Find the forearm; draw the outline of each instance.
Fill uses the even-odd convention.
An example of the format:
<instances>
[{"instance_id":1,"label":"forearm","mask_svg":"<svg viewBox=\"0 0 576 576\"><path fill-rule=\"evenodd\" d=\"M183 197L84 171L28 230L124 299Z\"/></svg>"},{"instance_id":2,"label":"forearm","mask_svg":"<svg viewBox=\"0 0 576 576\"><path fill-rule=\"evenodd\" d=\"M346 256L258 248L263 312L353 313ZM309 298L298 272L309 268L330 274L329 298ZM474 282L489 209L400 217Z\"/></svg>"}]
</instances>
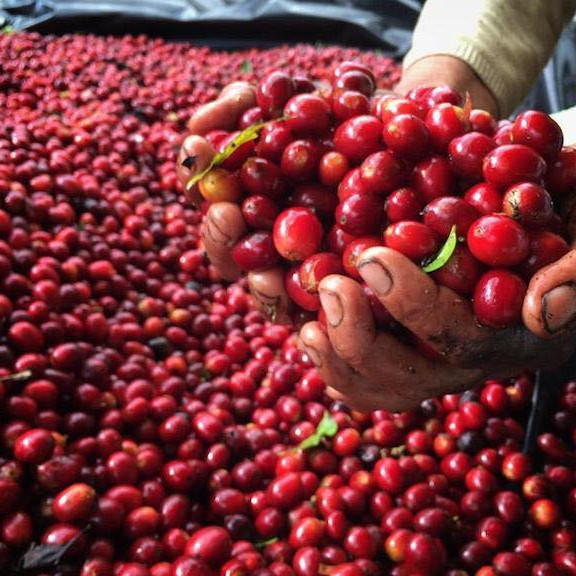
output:
<instances>
[{"instance_id":1,"label":"forearm","mask_svg":"<svg viewBox=\"0 0 576 576\"><path fill-rule=\"evenodd\" d=\"M427 0L413 37L413 45L404 62L405 70L399 89L410 88L417 81L421 84L435 84L446 83L463 92L470 92L476 107L489 107L503 116L507 115L523 100L549 58L563 29L576 10L576 0L465 0ZM448 56L465 64L453 70L454 61Z\"/></svg>"}]
</instances>

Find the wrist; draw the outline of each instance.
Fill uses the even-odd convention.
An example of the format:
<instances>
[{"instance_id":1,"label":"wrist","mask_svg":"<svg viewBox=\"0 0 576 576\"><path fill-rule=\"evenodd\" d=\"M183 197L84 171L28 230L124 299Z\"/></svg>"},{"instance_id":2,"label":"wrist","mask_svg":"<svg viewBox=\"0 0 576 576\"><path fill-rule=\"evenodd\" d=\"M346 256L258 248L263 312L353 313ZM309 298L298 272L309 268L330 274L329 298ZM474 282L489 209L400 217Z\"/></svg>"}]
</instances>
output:
<instances>
[{"instance_id":1,"label":"wrist","mask_svg":"<svg viewBox=\"0 0 576 576\"><path fill-rule=\"evenodd\" d=\"M446 85L464 95L469 92L473 107L489 111L494 117L499 118L499 108L498 103L491 92L467 63L460 59L449 55L431 55L416 61L403 71L402 78L394 90L404 95L413 88L424 86L433 86Z\"/></svg>"}]
</instances>

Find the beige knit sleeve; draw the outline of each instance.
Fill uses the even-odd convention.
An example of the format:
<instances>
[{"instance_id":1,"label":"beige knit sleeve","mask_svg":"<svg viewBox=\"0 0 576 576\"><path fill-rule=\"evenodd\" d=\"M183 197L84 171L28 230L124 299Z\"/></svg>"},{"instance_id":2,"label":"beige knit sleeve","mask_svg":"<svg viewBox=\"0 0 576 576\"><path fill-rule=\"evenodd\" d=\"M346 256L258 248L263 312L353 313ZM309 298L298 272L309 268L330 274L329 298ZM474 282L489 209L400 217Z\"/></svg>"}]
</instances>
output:
<instances>
[{"instance_id":1,"label":"beige knit sleeve","mask_svg":"<svg viewBox=\"0 0 576 576\"><path fill-rule=\"evenodd\" d=\"M404 64L406 68L418 60L428 56L441 54L455 56L466 62L489 88L498 102L502 116L510 114L527 94L551 55L563 29L573 16L576 9L576 0L427 0L414 32L412 48L405 58Z\"/></svg>"}]
</instances>

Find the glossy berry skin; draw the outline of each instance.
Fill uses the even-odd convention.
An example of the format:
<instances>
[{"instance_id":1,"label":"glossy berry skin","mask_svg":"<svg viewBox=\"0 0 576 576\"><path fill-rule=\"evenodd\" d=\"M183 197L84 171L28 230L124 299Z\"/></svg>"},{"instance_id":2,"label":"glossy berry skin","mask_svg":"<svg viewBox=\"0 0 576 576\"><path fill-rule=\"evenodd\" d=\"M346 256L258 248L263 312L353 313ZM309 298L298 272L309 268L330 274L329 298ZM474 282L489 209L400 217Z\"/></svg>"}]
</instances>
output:
<instances>
[{"instance_id":1,"label":"glossy berry skin","mask_svg":"<svg viewBox=\"0 0 576 576\"><path fill-rule=\"evenodd\" d=\"M293 80L288 74L280 71L273 71L265 76L257 85L256 99L259 107L261 108L268 118L279 117L285 105L295 92Z\"/></svg>"},{"instance_id":2,"label":"glossy berry skin","mask_svg":"<svg viewBox=\"0 0 576 576\"><path fill-rule=\"evenodd\" d=\"M382 124L378 119L368 115L354 117L341 124L337 129L334 135L334 141L335 149L345 155L351 163L355 164L359 163L371 154L375 152L381 147L382 139Z\"/></svg>"},{"instance_id":3,"label":"glossy berry skin","mask_svg":"<svg viewBox=\"0 0 576 576\"><path fill-rule=\"evenodd\" d=\"M360 168L360 177L363 190L371 194L384 194L390 192L402 185L405 178L405 167L398 157L391 152L387 150L373 153L365 159Z\"/></svg>"},{"instance_id":4,"label":"glossy berry skin","mask_svg":"<svg viewBox=\"0 0 576 576\"><path fill-rule=\"evenodd\" d=\"M508 267L518 265L527 257L529 250L529 241L528 234L517 222L505 215L491 215L481 217L470 227L467 237L468 246L473 255L480 261L487 265Z\"/></svg>"},{"instance_id":5,"label":"glossy berry skin","mask_svg":"<svg viewBox=\"0 0 576 576\"><path fill-rule=\"evenodd\" d=\"M286 183L282 174L280 167L267 159L259 157L251 157L245 161L239 173L241 183L243 188L250 194L267 196L275 200L281 199L286 190Z\"/></svg>"},{"instance_id":6,"label":"glossy berry skin","mask_svg":"<svg viewBox=\"0 0 576 576\"><path fill-rule=\"evenodd\" d=\"M232 249L231 254L234 261L243 270L250 271L269 268L275 265L278 260L278 253L275 247L272 234L268 232L256 232L246 236L237 243Z\"/></svg>"},{"instance_id":7,"label":"glossy berry skin","mask_svg":"<svg viewBox=\"0 0 576 576\"><path fill-rule=\"evenodd\" d=\"M257 106L247 110L247 111L243 113L239 121L238 126L239 130L244 130L255 124L265 121L265 115L263 110L258 106Z\"/></svg>"},{"instance_id":8,"label":"glossy berry skin","mask_svg":"<svg viewBox=\"0 0 576 576\"><path fill-rule=\"evenodd\" d=\"M538 528L545 530L549 530L557 526L560 522L562 518L562 514L560 509L554 501L545 497L534 502L531 506L529 511L529 515L531 519Z\"/></svg>"},{"instance_id":9,"label":"glossy berry skin","mask_svg":"<svg viewBox=\"0 0 576 576\"><path fill-rule=\"evenodd\" d=\"M443 103L447 103L459 106L462 104L462 96L455 90L447 86L435 86L437 87L432 87L428 90L424 89L424 98L428 108Z\"/></svg>"},{"instance_id":10,"label":"glossy berry skin","mask_svg":"<svg viewBox=\"0 0 576 576\"><path fill-rule=\"evenodd\" d=\"M337 254L342 255L347 247L356 237L345 232L339 226L333 225L326 237L326 245L329 250Z\"/></svg>"},{"instance_id":11,"label":"glossy berry skin","mask_svg":"<svg viewBox=\"0 0 576 576\"><path fill-rule=\"evenodd\" d=\"M318 252L322 241L323 233L322 225L316 215L310 210L306 208L289 208L280 213L274 225L273 238L274 236L274 244L279 254L284 258L291 261L301 261Z\"/></svg>"},{"instance_id":12,"label":"glossy berry skin","mask_svg":"<svg viewBox=\"0 0 576 576\"><path fill-rule=\"evenodd\" d=\"M434 232L429 227L419 222L403 221L391 225L384 231L384 245L397 251L403 254L416 263L420 263L428 257L436 253L439 248L439 242Z\"/></svg>"},{"instance_id":13,"label":"glossy berry skin","mask_svg":"<svg viewBox=\"0 0 576 576\"><path fill-rule=\"evenodd\" d=\"M54 500L52 506L52 512L55 518L61 522L76 522L87 518L91 512L96 502L96 493L94 489L86 484L82 483L77 483L66 488L57 495Z\"/></svg>"},{"instance_id":14,"label":"glossy berry skin","mask_svg":"<svg viewBox=\"0 0 576 576\"><path fill-rule=\"evenodd\" d=\"M445 563L445 552L441 544L437 540L426 534L415 534L410 541L407 548L405 558L405 563L415 574L418 571L428 574L433 575L441 573Z\"/></svg>"},{"instance_id":15,"label":"glossy berry skin","mask_svg":"<svg viewBox=\"0 0 576 576\"><path fill-rule=\"evenodd\" d=\"M576 149L569 147L563 147L556 158L548 163L546 174L546 188L552 194L553 198L561 197L573 189L576 182Z\"/></svg>"},{"instance_id":16,"label":"glossy berry skin","mask_svg":"<svg viewBox=\"0 0 576 576\"><path fill-rule=\"evenodd\" d=\"M528 560L523 555L510 552L501 552L493 558L493 564L496 574L503 576L531 576L531 566Z\"/></svg>"},{"instance_id":17,"label":"glossy berry skin","mask_svg":"<svg viewBox=\"0 0 576 576\"><path fill-rule=\"evenodd\" d=\"M405 474L399 464L398 461L393 458L383 458L376 463L373 473L374 478L379 487L390 494L396 494L400 493L404 486L406 479Z\"/></svg>"},{"instance_id":18,"label":"glossy berry skin","mask_svg":"<svg viewBox=\"0 0 576 576\"><path fill-rule=\"evenodd\" d=\"M383 245L378 237L372 236L356 238L347 246L343 254L342 258L344 269L347 275L357 280L361 280L361 277L357 269L356 264L358 259L363 252L369 248Z\"/></svg>"},{"instance_id":19,"label":"glossy berry skin","mask_svg":"<svg viewBox=\"0 0 576 576\"><path fill-rule=\"evenodd\" d=\"M14 457L21 462L33 464L40 464L50 458L55 447L55 441L52 435L48 430L42 429L31 429L26 432L17 438L14 447Z\"/></svg>"},{"instance_id":20,"label":"glossy berry skin","mask_svg":"<svg viewBox=\"0 0 576 576\"><path fill-rule=\"evenodd\" d=\"M405 187L397 189L386 198L385 207L385 214L388 222L393 223L405 220L412 220L417 221L423 208L423 204L413 189L409 187Z\"/></svg>"},{"instance_id":21,"label":"glossy berry skin","mask_svg":"<svg viewBox=\"0 0 576 576\"><path fill-rule=\"evenodd\" d=\"M419 162L414 168L412 176L412 186L424 203L427 203L441 196L448 196L452 195L455 184L454 177L448 159L441 156L432 156Z\"/></svg>"},{"instance_id":22,"label":"glossy berry skin","mask_svg":"<svg viewBox=\"0 0 576 576\"><path fill-rule=\"evenodd\" d=\"M498 147L492 151L485 157L483 165L483 174L484 180L500 189L505 189L516 183L523 181L538 182L543 178L546 170L546 164L543 158L530 147L519 144L511 144Z\"/></svg>"},{"instance_id":23,"label":"glossy berry skin","mask_svg":"<svg viewBox=\"0 0 576 576\"><path fill-rule=\"evenodd\" d=\"M437 152L444 152L452 140L463 134L466 130L467 126L463 111L460 107L447 103L441 103L431 108L428 112L426 118L426 126L429 132L432 145Z\"/></svg>"},{"instance_id":24,"label":"glossy berry skin","mask_svg":"<svg viewBox=\"0 0 576 576\"><path fill-rule=\"evenodd\" d=\"M337 192L339 201L342 201L353 194L367 194L368 190L362 181L361 170L360 166L352 169L347 173L339 184Z\"/></svg>"},{"instance_id":25,"label":"glossy berry skin","mask_svg":"<svg viewBox=\"0 0 576 576\"><path fill-rule=\"evenodd\" d=\"M367 115L370 110L370 102L366 95L358 91L352 90L347 90L337 94L333 99L332 106L332 110L335 118L341 122L350 118L362 115Z\"/></svg>"},{"instance_id":26,"label":"glossy berry skin","mask_svg":"<svg viewBox=\"0 0 576 576\"><path fill-rule=\"evenodd\" d=\"M502 208L502 196L499 190L493 185L485 183L480 183L468 189L462 198L474 207L482 214L490 214L500 212Z\"/></svg>"},{"instance_id":27,"label":"glossy berry skin","mask_svg":"<svg viewBox=\"0 0 576 576\"><path fill-rule=\"evenodd\" d=\"M519 114L513 124L512 129L512 141L517 144L522 144L531 147L547 161L554 160L562 148L563 142L563 135L560 127L549 115L539 111L526 111Z\"/></svg>"},{"instance_id":28,"label":"glossy berry skin","mask_svg":"<svg viewBox=\"0 0 576 576\"><path fill-rule=\"evenodd\" d=\"M213 168L198 182L198 188L204 199L211 203L224 202L236 202L240 199L242 194L238 175L234 172L230 172L222 168Z\"/></svg>"},{"instance_id":29,"label":"glossy berry skin","mask_svg":"<svg viewBox=\"0 0 576 576\"><path fill-rule=\"evenodd\" d=\"M320 300L317 293L312 293L305 289L302 284L298 266L295 266L286 271L284 278L284 286L289 298L298 306L304 310L310 311L312 312L320 309Z\"/></svg>"},{"instance_id":30,"label":"glossy berry skin","mask_svg":"<svg viewBox=\"0 0 576 576\"><path fill-rule=\"evenodd\" d=\"M394 118L400 115L406 115L406 114L415 116L423 120L426 114L424 108L418 104L418 103L405 98L390 97L381 107L381 119L384 126Z\"/></svg>"},{"instance_id":31,"label":"glossy berry skin","mask_svg":"<svg viewBox=\"0 0 576 576\"><path fill-rule=\"evenodd\" d=\"M369 75L359 70L348 70L336 78L333 85L334 93L337 94L340 92L353 90L359 92L368 97L372 95L376 86L372 75Z\"/></svg>"},{"instance_id":32,"label":"glossy berry skin","mask_svg":"<svg viewBox=\"0 0 576 576\"><path fill-rule=\"evenodd\" d=\"M316 176L321 155L321 151L319 147L316 143L309 140L295 140L286 146L282 154L281 161L281 168L284 175L294 182L305 182L310 181Z\"/></svg>"},{"instance_id":33,"label":"glossy berry skin","mask_svg":"<svg viewBox=\"0 0 576 576\"><path fill-rule=\"evenodd\" d=\"M332 189L319 184L302 184L294 188L292 195L288 199L287 205L290 206L308 208L320 217L327 220L332 218L338 202L338 200Z\"/></svg>"},{"instance_id":34,"label":"glossy berry skin","mask_svg":"<svg viewBox=\"0 0 576 576\"><path fill-rule=\"evenodd\" d=\"M384 142L389 149L397 153L413 159L417 159L425 155L429 148L429 137L428 130L425 124L419 117L409 114L402 114L392 118L384 125L383 134L383 138Z\"/></svg>"},{"instance_id":35,"label":"glossy berry skin","mask_svg":"<svg viewBox=\"0 0 576 576\"><path fill-rule=\"evenodd\" d=\"M512 144L512 123L508 122L507 124L501 124L497 129L493 136L494 140L498 146L502 146Z\"/></svg>"},{"instance_id":36,"label":"glossy berry skin","mask_svg":"<svg viewBox=\"0 0 576 576\"><path fill-rule=\"evenodd\" d=\"M489 136L492 136L495 132L497 128L497 124L493 116L488 111L477 109L473 109L470 113L469 122L471 131L480 132Z\"/></svg>"},{"instance_id":37,"label":"glossy berry skin","mask_svg":"<svg viewBox=\"0 0 576 576\"><path fill-rule=\"evenodd\" d=\"M336 224L349 234L356 236L367 235L375 233L379 230L382 221L383 211L383 204L382 199L377 196L370 194L353 194L338 205L335 214L335 220Z\"/></svg>"},{"instance_id":38,"label":"glossy berry skin","mask_svg":"<svg viewBox=\"0 0 576 576\"><path fill-rule=\"evenodd\" d=\"M482 169L484 158L496 145L492 138L479 132L470 132L452 140L449 145L448 150L450 162L452 169L456 175L465 180L473 182L481 180L483 174Z\"/></svg>"},{"instance_id":39,"label":"glossy berry skin","mask_svg":"<svg viewBox=\"0 0 576 576\"><path fill-rule=\"evenodd\" d=\"M331 274L342 274L343 268L341 258L336 254L328 252L323 252L311 256L302 263L299 269L300 280L303 288L308 292L315 293L318 291L318 286L322 279Z\"/></svg>"},{"instance_id":40,"label":"glossy berry skin","mask_svg":"<svg viewBox=\"0 0 576 576\"><path fill-rule=\"evenodd\" d=\"M348 171L349 167L348 159L342 154L335 151L325 153L320 160L319 167L319 178L322 184L326 186L338 186Z\"/></svg>"},{"instance_id":41,"label":"glossy berry skin","mask_svg":"<svg viewBox=\"0 0 576 576\"><path fill-rule=\"evenodd\" d=\"M221 565L229 558L232 547L231 537L225 529L217 526L210 526L201 529L194 533L186 544L185 555L203 561L212 566L216 567Z\"/></svg>"},{"instance_id":42,"label":"glossy berry skin","mask_svg":"<svg viewBox=\"0 0 576 576\"><path fill-rule=\"evenodd\" d=\"M287 145L295 139L294 135L291 130L282 123L267 124L262 130L258 143L255 150L259 157L261 157L272 162L279 162L283 152Z\"/></svg>"},{"instance_id":43,"label":"glossy berry skin","mask_svg":"<svg viewBox=\"0 0 576 576\"><path fill-rule=\"evenodd\" d=\"M507 270L501 269L494 269L486 273L479 279L475 289L473 298L474 312L479 322L484 325L499 328L516 325L521 319L523 301L526 291L526 285L520 277Z\"/></svg>"},{"instance_id":44,"label":"glossy berry skin","mask_svg":"<svg viewBox=\"0 0 576 576\"><path fill-rule=\"evenodd\" d=\"M480 215L476 209L461 198L446 196L434 200L427 205L423 211L423 223L443 238L447 238L453 225L456 225L456 231L458 236L465 237L472 223L478 219Z\"/></svg>"},{"instance_id":45,"label":"glossy berry skin","mask_svg":"<svg viewBox=\"0 0 576 576\"><path fill-rule=\"evenodd\" d=\"M332 74L332 79L336 80L346 73L350 71L357 71L361 72L366 75L375 83L376 81L375 77L373 73L370 68L356 61L352 61L346 60L347 61L340 62L334 70Z\"/></svg>"},{"instance_id":46,"label":"glossy berry skin","mask_svg":"<svg viewBox=\"0 0 576 576\"><path fill-rule=\"evenodd\" d=\"M288 128L297 136L321 136L328 130L330 123L330 108L326 101L317 95L309 94L297 94L288 101L284 109L284 116L289 117L284 122Z\"/></svg>"},{"instance_id":47,"label":"glossy berry skin","mask_svg":"<svg viewBox=\"0 0 576 576\"><path fill-rule=\"evenodd\" d=\"M530 182L524 182L514 185L505 192L503 199L503 212L520 223L525 227L529 229L543 228L549 223L553 215L554 208L552 199L547 191L540 185Z\"/></svg>"},{"instance_id":48,"label":"glossy berry skin","mask_svg":"<svg viewBox=\"0 0 576 576\"><path fill-rule=\"evenodd\" d=\"M370 559L374 557L377 551L377 545L374 539L368 530L361 526L353 526L345 537L344 546L346 552L356 558L361 558Z\"/></svg>"},{"instance_id":49,"label":"glossy berry skin","mask_svg":"<svg viewBox=\"0 0 576 576\"><path fill-rule=\"evenodd\" d=\"M290 545L294 550L308 546L318 546L324 537L325 533L325 523L317 518L309 517L305 517L296 522L290 531L289 540L288 539Z\"/></svg>"},{"instance_id":50,"label":"glossy berry skin","mask_svg":"<svg viewBox=\"0 0 576 576\"><path fill-rule=\"evenodd\" d=\"M530 235L529 255L521 265L520 270L527 279L531 278L536 272L545 266L558 260L569 252L570 248L567 242L560 236L551 232L545 231L541 231Z\"/></svg>"},{"instance_id":51,"label":"glossy berry skin","mask_svg":"<svg viewBox=\"0 0 576 576\"><path fill-rule=\"evenodd\" d=\"M246 223L252 228L258 230L266 230L271 231L275 220L278 214L278 209L276 204L269 197L262 195L254 195L245 199L242 205L242 214Z\"/></svg>"},{"instance_id":52,"label":"glossy berry skin","mask_svg":"<svg viewBox=\"0 0 576 576\"><path fill-rule=\"evenodd\" d=\"M466 296L472 296L478 279L482 273L484 268L472 255L468 249L459 243L446 264L439 269L431 273L432 278L440 285L444 286L453 290L459 294Z\"/></svg>"}]
</instances>

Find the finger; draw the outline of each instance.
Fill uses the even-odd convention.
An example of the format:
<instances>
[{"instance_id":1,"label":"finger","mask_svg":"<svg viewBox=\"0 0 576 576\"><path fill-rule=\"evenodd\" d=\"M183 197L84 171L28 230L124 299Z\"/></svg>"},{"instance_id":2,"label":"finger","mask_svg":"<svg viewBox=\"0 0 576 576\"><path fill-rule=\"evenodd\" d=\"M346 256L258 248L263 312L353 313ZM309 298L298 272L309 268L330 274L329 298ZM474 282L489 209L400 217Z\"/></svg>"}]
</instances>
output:
<instances>
[{"instance_id":1,"label":"finger","mask_svg":"<svg viewBox=\"0 0 576 576\"><path fill-rule=\"evenodd\" d=\"M235 81L228 84L223 88L218 97L220 99L232 93L240 91L244 91L246 92L251 91L255 93L254 87L251 83L244 81Z\"/></svg>"},{"instance_id":2,"label":"finger","mask_svg":"<svg viewBox=\"0 0 576 576\"><path fill-rule=\"evenodd\" d=\"M575 327L576 319L576 250L572 250L558 261L540 270L531 280L523 306L523 317L524 323L528 329L541 338L548 338L566 333Z\"/></svg>"},{"instance_id":3,"label":"finger","mask_svg":"<svg viewBox=\"0 0 576 576\"><path fill-rule=\"evenodd\" d=\"M272 269L249 273L248 278L248 284L256 305L272 322L284 324L290 322L289 311L289 299L284 287L284 271L280 268L274 268Z\"/></svg>"},{"instance_id":4,"label":"finger","mask_svg":"<svg viewBox=\"0 0 576 576\"><path fill-rule=\"evenodd\" d=\"M225 280L234 280L240 275L241 271L232 258L231 250L234 245L241 237L245 230L245 223L239 206L232 203L222 202L211 205L206 216L202 229L204 244L210 260Z\"/></svg>"},{"instance_id":5,"label":"finger","mask_svg":"<svg viewBox=\"0 0 576 576\"><path fill-rule=\"evenodd\" d=\"M319 294L322 306L326 316L327 329L332 346L337 354L347 363L357 368L363 365L376 337L376 328L370 306L361 286L355 280L339 275L330 275L322 280L319 286Z\"/></svg>"},{"instance_id":6,"label":"finger","mask_svg":"<svg viewBox=\"0 0 576 576\"><path fill-rule=\"evenodd\" d=\"M400 411L414 406L414 402L396 397L387 389L384 383L375 391L374 386L363 376L354 372L350 366L336 354L321 326L316 322L310 322L301 329L299 336L299 348L310 357L330 391L336 392L338 398L343 400L352 408L360 411L367 412L380 407L393 411Z\"/></svg>"},{"instance_id":7,"label":"finger","mask_svg":"<svg viewBox=\"0 0 576 576\"><path fill-rule=\"evenodd\" d=\"M466 370L448 366L442 362L435 362L423 357L413 348L401 342L393 335L384 331L376 332L369 304L360 285L347 277L332 275L324 279L320 285L320 297L327 319L328 336L336 354L358 372L375 384L372 393L377 393L384 385L398 397L408 402L416 403L425 398L473 384L483 376L480 370Z\"/></svg>"},{"instance_id":8,"label":"finger","mask_svg":"<svg viewBox=\"0 0 576 576\"><path fill-rule=\"evenodd\" d=\"M201 136L195 135L189 135L185 139L180 150L177 162L177 174L184 188L187 197L197 205L200 203L201 199L200 193L194 188L188 192L186 185L193 175L207 168L209 164L216 152L211 144Z\"/></svg>"},{"instance_id":9,"label":"finger","mask_svg":"<svg viewBox=\"0 0 576 576\"><path fill-rule=\"evenodd\" d=\"M238 123L240 116L248 109L256 105L256 96L254 87L248 84L242 83L234 83L237 85L232 85L224 89L220 97L216 100L202 106L193 114L188 123L188 129L192 134L203 135L212 130L219 129L230 131L235 129Z\"/></svg>"},{"instance_id":10,"label":"finger","mask_svg":"<svg viewBox=\"0 0 576 576\"><path fill-rule=\"evenodd\" d=\"M399 252L383 247L376 247L365 251L358 260L358 269L365 282L369 285L382 303L396 320L434 348L443 356L458 358L464 353L462 346L474 341L485 339L491 331L479 326L476 322L470 302L446 287L439 286L415 264Z\"/></svg>"}]
</instances>

